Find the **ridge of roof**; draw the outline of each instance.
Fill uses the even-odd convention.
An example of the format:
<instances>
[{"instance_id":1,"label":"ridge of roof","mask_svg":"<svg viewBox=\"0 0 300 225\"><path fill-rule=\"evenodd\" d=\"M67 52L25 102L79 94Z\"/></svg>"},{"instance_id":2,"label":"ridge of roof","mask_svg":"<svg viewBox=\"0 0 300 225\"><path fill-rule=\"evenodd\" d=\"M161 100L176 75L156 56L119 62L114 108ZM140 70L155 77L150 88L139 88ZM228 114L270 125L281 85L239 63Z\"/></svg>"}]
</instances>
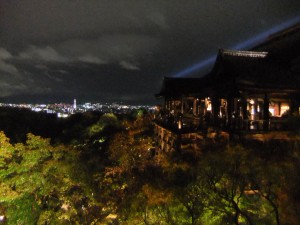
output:
<instances>
[{"instance_id":1,"label":"ridge of roof","mask_svg":"<svg viewBox=\"0 0 300 225\"><path fill-rule=\"evenodd\" d=\"M282 38L282 37L293 34L294 33L299 31L300 29L300 23L299 23L285 29L272 34L268 37L268 41Z\"/></svg>"},{"instance_id":2,"label":"ridge of roof","mask_svg":"<svg viewBox=\"0 0 300 225\"><path fill-rule=\"evenodd\" d=\"M233 56L240 57L257 58L266 58L268 54L268 52L256 51L246 51L236 50L224 49L220 49L219 52L222 56Z\"/></svg>"},{"instance_id":3,"label":"ridge of roof","mask_svg":"<svg viewBox=\"0 0 300 225\"><path fill-rule=\"evenodd\" d=\"M287 37L294 36L292 35L297 35L298 32L299 34L300 28L300 23L298 23L293 26L287 28L272 34L268 36L266 40L263 42L251 48L251 50L255 50L267 47L267 46L282 40L283 39Z\"/></svg>"},{"instance_id":4,"label":"ridge of roof","mask_svg":"<svg viewBox=\"0 0 300 225\"><path fill-rule=\"evenodd\" d=\"M164 80L199 80L203 78L204 77L178 77L164 76Z\"/></svg>"}]
</instances>

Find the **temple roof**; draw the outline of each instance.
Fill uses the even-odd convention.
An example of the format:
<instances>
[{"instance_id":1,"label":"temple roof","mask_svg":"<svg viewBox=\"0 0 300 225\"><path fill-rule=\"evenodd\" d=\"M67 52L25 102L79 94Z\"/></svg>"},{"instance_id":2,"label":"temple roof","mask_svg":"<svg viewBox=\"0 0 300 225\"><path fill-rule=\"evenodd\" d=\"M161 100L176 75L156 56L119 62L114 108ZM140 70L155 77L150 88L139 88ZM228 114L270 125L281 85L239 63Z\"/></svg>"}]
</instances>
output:
<instances>
[{"instance_id":1,"label":"temple roof","mask_svg":"<svg viewBox=\"0 0 300 225\"><path fill-rule=\"evenodd\" d=\"M279 62L284 63L290 66L291 71L295 72L300 74L300 24L291 27L280 32L274 34L270 36L266 41L259 45L255 46L252 50L255 51L267 51L273 60Z\"/></svg>"},{"instance_id":2,"label":"temple roof","mask_svg":"<svg viewBox=\"0 0 300 225\"><path fill-rule=\"evenodd\" d=\"M159 97L164 96L173 97L193 95L195 96L208 94L225 95L235 95L241 91L252 92L275 92L296 93L300 96L300 23L298 25L273 35L265 42L253 48L249 51L241 51L220 49L212 70L209 74L201 78L175 78L165 77L163 83L160 93L155 96Z\"/></svg>"},{"instance_id":3,"label":"temple roof","mask_svg":"<svg viewBox=\"0 0 300 225\"><path fill-rule=\"evenodd\" d=\"M269 56L268 52L242 51L220 50L211 74L209 75L213 77L215 85L219 86L219 82L223 87L225 83L231 83L240 87L257 88L284 89L300 89L300 74L294 73L286 63L280 63Z\"/></svg>"}]
</instances>

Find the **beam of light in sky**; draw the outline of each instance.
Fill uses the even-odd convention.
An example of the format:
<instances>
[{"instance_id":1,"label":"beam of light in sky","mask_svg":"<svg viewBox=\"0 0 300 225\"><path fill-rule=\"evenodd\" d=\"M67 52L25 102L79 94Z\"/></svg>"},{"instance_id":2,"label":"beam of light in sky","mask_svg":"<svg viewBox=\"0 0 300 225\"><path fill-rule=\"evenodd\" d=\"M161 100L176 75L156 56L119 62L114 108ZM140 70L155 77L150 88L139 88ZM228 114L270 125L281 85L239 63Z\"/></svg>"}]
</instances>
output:
<instances>
[{"instance_id":1,"label":"beam of light in sky","mask_svg":"<svg viewBox=\"0 0 300 225\"><path fill-rule=\"evenodd\" d=\"M231 49L238 50L247 48L252 47L256 44L268 38L270 35L285 29L300 22L300 16L298 16L282 23L267 30L245 41L231 47Z\"/></svg>"},{"instance_id":2,"label":"beam of light in sky","mask_svg":"<svg viewBox=\"0 0 300 225\"><path fill-rule=\"evenodd\" d=\"M216 55L212 55L214 56L211 56L204 60L189 67L188 67L185 69L179 72L172 77L183 77L187 75L191 74L202 69L207 66L212 64L215 61Z\"/></svg>"},{"instance_id":3,"label":"beam of light in sky","mask_svg":"<svg viewBox=\"0 0 300 225\"><path fill-rule=\"evenodd\" d=\"M253 37L237 44L231 47L230 49L239 50L250 48L262 41L267 39L268 36L275 33L285 29L300 22L300 16L298 16L291 19L269 29L261 33L260 33ZM180 71L171 77L183 77L194 74L195 72L199 71L207 66L211 65L215 60L216 56L217 55L212 55L198 63L192 65Z\"/></svg>"}]
</instances>

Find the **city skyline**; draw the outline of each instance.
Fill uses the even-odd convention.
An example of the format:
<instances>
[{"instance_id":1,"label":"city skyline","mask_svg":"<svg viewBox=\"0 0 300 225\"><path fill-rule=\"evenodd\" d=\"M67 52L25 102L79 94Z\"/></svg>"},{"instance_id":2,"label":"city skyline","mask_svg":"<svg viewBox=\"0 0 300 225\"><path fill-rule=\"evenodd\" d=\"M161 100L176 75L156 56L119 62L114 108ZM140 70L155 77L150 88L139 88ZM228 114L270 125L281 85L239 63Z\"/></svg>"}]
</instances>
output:
<instances>
[{"instance_id":1,"label":"city skyline","mask_svg":"<svg viewBox=\"0 0 300 225\"><path fill-rule=\"evenodd\" d=\"M112 113L116 115L124 115L129 114L136 110L143 109L149 111L147 112L152 112L156 110L156 106L150 105L132 105L121 103L94 103L88 102L77 104L77 100L74 98L73 103L67 102L69 103L53 103L49 104L41 103L37 104L29 103L14 104L14 103L0 103L0 109L11 108L23 109L27 109L37 113L55 114L59 118L66 118L74 114L90 112L94 111L102 113Z\"/></svg>"},{"instance_id":2,"label":"city skyline","mask_svg":"<svg viewBox=\"0 0 300 225\"><path fill-rule=\"evenodd\" d=\"M82 101L105 102L147 103L152 104L156 102L154 94L158 92L164 76L203 76L209 71L219 48L248 49L261 42L271 33L300 22L300 2L290 0L241 1L237 2L232 0L224 2L214 1L187 1L183 4L179 1L109 1L28 1L9 1L5 0L0 2L0 102L69 102L76 98Z\"/></svg>"}]
</instances>

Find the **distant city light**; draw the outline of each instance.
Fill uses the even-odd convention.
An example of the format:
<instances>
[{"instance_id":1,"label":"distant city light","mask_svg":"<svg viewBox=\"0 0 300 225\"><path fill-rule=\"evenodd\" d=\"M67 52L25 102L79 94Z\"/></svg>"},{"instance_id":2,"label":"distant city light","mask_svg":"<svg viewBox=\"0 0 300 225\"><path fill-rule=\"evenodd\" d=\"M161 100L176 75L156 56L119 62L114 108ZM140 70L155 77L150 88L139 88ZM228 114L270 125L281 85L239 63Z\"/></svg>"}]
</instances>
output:
<instances>
[{"instance_id":1,"label":"distant city light","mask_svg":"<svg viewBox=\"0 0 300 225\"><path fill-rule=\"evenodd\" d=\"M156 106L144 105L130 105L115 103L90 103L90 102L82 104L77 104L75 99L73 104L67 104L63 103L57 104L18 104L4 103L0 103L0 107L22 108L29 109L34 112L52 114L56 114L58 118L67 118L73 114L78 113L82 113L90 111L97 111L103 113L126 114L130 113L134 110L141 109L141 108L145 109L150 112L154 112L156 110Z\"/></svg>"}]
</instances>

